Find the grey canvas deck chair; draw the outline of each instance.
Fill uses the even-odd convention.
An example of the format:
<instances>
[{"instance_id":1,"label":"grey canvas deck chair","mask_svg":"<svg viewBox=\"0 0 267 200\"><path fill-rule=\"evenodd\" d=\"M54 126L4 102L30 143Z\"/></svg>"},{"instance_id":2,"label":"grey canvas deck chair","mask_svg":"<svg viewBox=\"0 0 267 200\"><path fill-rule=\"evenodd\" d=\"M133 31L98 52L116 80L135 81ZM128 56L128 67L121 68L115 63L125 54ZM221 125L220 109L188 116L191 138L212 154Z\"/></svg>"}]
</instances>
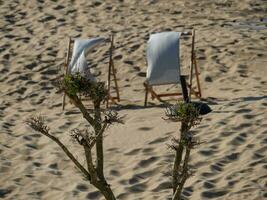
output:
<instances>
[{"instance_id":1,"label":"grey canvas deck chair","mask_svg":"<svg viewBox=\"0 0 267 200\"><path fill-rule=\"evenodd\" d=\"M196 97L201 98L201 93L200 84L198 75L199 75L195 52L195 34L193 29L192 32L163 32L150 35L150 38L147 45L147 65L148 65L146 77L146 81L144 82L145 90L145 107L147 104L148 93L151 93L152 100L156 98L157 100L162 101L161 97L176 96L183 95L184 100L190 101L192 92ZM190 67L189 82L186 82L187 75L181 75L180 64L180 38L192 36L191 53L191 60ZM169 84L181 84L182 89L182 93L168 93L158 94L153 88L154 86L165 85ZM196 89L192 87L193 75L195 75L197 83L197 87ZM189 90L189 94L188 96L187 87Z\"/></svg>"},{"instance_id":2,"label":"grey canvas deck chair","mask_svg":"<svg viewBox=\"0 0 267 200\"><path fill-rule=\"evenodd\" d=\"M116 101L120 101L119 91L118 86L115 67L114 66L112 55L113 55L113 47L114 49L113 43L114 39L113 35L112 35L109 40L105 38L100 37L96 38L84 39L75 39L69 38L69 41L67 54L65 64L65 74L69 73L74 74L78 72L84 77L92 81L96 81L96 79L91 73L87 63L86 56L96 47L102 43L110 41L109 58L108 74L107 81L108 97L106 100L106 107L110 106L109 105L109 100L116 104ZM116 96L112 96L111 93L111 81L114 81L114 84ZM62 107L64 111L65 105L65 100L66 96L64 93L63 98ZM72 50L72 56L70 61L70 56ZM111 76L113 76L113 79L111 79Z\"/></svg>"}]
</instances>

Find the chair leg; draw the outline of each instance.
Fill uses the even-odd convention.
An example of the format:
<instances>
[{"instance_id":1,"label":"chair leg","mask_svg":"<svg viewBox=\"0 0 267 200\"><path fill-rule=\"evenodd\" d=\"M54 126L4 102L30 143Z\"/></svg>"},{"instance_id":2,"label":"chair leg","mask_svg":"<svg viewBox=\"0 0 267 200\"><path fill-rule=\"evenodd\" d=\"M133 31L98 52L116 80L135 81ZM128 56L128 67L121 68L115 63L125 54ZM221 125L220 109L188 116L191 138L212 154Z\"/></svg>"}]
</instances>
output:
<instances>
[{"instance_id":1,"label":"chair leg","mask_svg":"<svg viewBox=\"0 0 267 200\"><path fill-rule=\"evenodd\" d=\"M185 78L185 76L180 76L181 83L182 89L182 91L184 102L188 103L190 101L189 98L188 94L187 85Z\"/></svg>"},{"instance_id":2,"label":"chair leg","mask_svg":"<svg viewBox=\"0 0 267 200\"><path fill-rule=\"evenodd\" d=\"M68 43L67 54L65 60L64 66L65 70L65 74L62 75L67 75L68 73L69 57L70 59L71 47L72 43L74 43L74 42L71 38L70 36L68 39ZM62 100L62 110L66 109L65 108L66 100L66 93L64 92Z\"/></svg>"},{"instance_id":3,"label":"chair leg","mask_svg":"<svg viewBox=\"0 0 267 200\"><path fill-rule=\"evenodd\" d=\"M145 98L144 105L146 108L147 104L148 92L148 90L147 85L148 84L144 83L145 91Z\"/></svg>"},{"instance_id":4,"label":"chair leg","mask_svg":"<svg viewBox=\"0 0 267 200\"><path fill-rule=\"evenodd\" d=\"M194 60L195 72L197 84L198 94L198 98L201 98L202 95L201 90L199 76L198 68L195 54L194 56Z\"/></svg>"},{"instance_id":5,"label":"chair leg","mask_svg":"<svg viewBox=\"0 0 267 200\"><path fill-rule=\"evenodd\" d=\"M156 99L161 102L163 102L163 101L158 94L154 91L152 87L148 86L147 87L148 92L150 92L152 100Z\"/></svg>"},{"instance_id":6,"label":"chair leg","mask_svg":"<svg viewBox=\"0 0 267 200\"><path fill-rule=\"evenodd\" d=\"M193 28L192 32L192 36L191 51L190 69L189 80L189 101L191 101L192 87L193 70L194 60L194 53L195 43L194 45L195 41L195 33Z\"/></svg>"},{"instance_id":7,"label":"chair leg","mask_svg":"<svg viewBox=\"0 0 267 200\"><path fill-rule=\"evenodd\" d=\"M106 98L106 109L109 108L109 93Z\"/></svg>"},{"instance_id":8,"label":"chair leg","mask_svg":"<svg viewBox=\"0 0 267 200\"><path fill-rule=\"evenodd\" d=\"M62 109L64 112L65 106L66 93L64 92L62 99Z\"/></svg>"},{"instance_id":9,"label":"chair leg","mask_svg":"<svg viewBox=\"0 0 267 200\"><path fill-rule=\"evenodd\" d=\"M114 78L115 88L116 93L117 97L117 101L120 102L120 98L119 89L117 81L116 72L113 61L112 59L111 63L112 73Z\"/></svg>"},{"instance_id":10,"label":"chair leg","mask_svg":"<svg viewBox=\"0 0 267 200\"><path fill-rule=\"evenodd\" d=\"M192 93L195 97L199 97L199 92L194 90L195 89L191 87L191 95L192 97ZM188 88L190 88L189 84L187 83ZM190 100L188 101L191 101L191 97Z\"/></svg>"}]
</instances>

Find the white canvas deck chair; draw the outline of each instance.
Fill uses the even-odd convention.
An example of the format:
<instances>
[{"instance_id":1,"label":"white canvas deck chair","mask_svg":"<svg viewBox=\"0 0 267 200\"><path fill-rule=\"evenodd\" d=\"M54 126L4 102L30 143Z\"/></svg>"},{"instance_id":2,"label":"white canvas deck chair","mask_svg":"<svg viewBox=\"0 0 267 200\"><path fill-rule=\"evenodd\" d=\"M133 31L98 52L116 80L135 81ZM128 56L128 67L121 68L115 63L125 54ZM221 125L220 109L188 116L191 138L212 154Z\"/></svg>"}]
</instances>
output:
<instances>
[{"instance_id":1,"label":"white canvas deck chair","mask_svg":"<svg viewBox=\"0 0 267 200\"><path fill-rule=\"evenodd\" d=\"M69 38L69 41L67 54L65 64L65 74L69 73L74 74L78 72L84 77L92 81L96 81L96 78L91 74L90 69L87 64L87 62L86 58L87 54L97 46L102 43L107 41L109 40L101 37L97 37L99 38L83 39L75 39ZM117 81L116 72L114 65L112 56L113 54L113 50L114 46L113 45L114 39L113 35L111 35L110 40L109 59L108 74L107 81L108 97L106 100L106 107L110 106L109 105L109 101L111 101L115 103L120 101L119 90ZM114 81L114 84L116 96L112 96L111 93L111 81ZM65 105L65 99L66 97L65 92L63 96L62 108L64 111ZM72 51L72 56L70 61L70 59L71 49ZM113 79L111 78L113 75Z\"/></svg>"},{"instance_id":2,"label":"white canvas deck chair","mask_svg":"<svg viewBox=\"0 0 267 200\"><path fill-rule=\"evenodd\" d=\"M147 65L148 65L146 77L146 81L144 82L145 90L145 107L147 104L148 93L150 93L152 100L156 98L157 100L162 101L161 97L176 96L183 95L184 100L190 101L192 92L197 98L201 98L201 91L199 79L199 72L196 60L195 49L195 34L193 29L191 33L187 32L166 32L158 33L150 35L150 38L147 45ZM186 75L181 75L180 64L180 39L183 37L187 37L192 36L191 53L191 60L190 67L189 82L186 82ZM153 88L152 86L167 85L170 84L181 84L182 89L182 93L168 93L158 94ZM197 88L196 89L192 87L193 75L195 75L197 84ZM187 91L187 87L189 90L189 96Z\"/></svg>"}]
</instances>

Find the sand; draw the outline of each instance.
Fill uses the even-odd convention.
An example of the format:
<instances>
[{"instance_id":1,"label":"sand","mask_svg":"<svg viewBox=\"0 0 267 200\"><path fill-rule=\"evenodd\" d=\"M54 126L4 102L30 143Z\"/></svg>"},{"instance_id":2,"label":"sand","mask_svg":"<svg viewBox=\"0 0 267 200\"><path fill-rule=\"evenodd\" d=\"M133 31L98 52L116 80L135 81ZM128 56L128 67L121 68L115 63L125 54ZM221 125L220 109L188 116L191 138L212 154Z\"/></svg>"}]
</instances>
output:
<instances>
[{"instance_id":1,"label":"sand","mask_svg":"<svg viewBox=\"0 0 267 200\"><path fill-rule=\"evenodd\" d=\"M201 72L200 77L204 100L214 111L203 118L201 125L193 129L199 139L206 142L193 151L190 163L196 168L195 175L189 179L185 186L184 194L186 198L194 200L204 199L229 200L260 200L267 197L267 161L266 157L267 141L267 67L267 2L263 0L245 0L241 1L227 0L178 1L174 0L117 0L98 1L78 0L46 0L8 0L0 2L0 123L0 198L18 200L40 199L55 200L90 199L104 199L93 186L88 184L58 146L47 138L33 131L25 125L24 120L31 115L40 113L45 115L52 132L72 150L80 161L84 163L82 150L79 145L75 144L70 140L69 133L71 129L85 126L86 122L76 108L69 104L63 113L61 107L62 94L58 93L53 83L58 75L58 68L63 67L68 37L81 37L108 36L111 29L115 34L115 46L114 59L122 100L116 108L120 115L125 115L125 124L111 126L106 133L105 146L105 174L118 199L125 200L171 199L170 178L165 174L170 170L173 159L173 152L166 147L171 138L178 135L180 123L169 123L163 120L164 108L160 102L150 100L149 108L143 108L144 94L143 81L145 80L146 64L145 54L146 42L150 33L168 30L182 31L196 28L196 37L197 57ZM103 59L107 52L108 46L103 45L91 61L95 64L94 70L103 80L107 75L107 59ZM91 102L86 102L89 108ZM176 88L168 87L171 91Z\"/></svg>"}]
</instances>

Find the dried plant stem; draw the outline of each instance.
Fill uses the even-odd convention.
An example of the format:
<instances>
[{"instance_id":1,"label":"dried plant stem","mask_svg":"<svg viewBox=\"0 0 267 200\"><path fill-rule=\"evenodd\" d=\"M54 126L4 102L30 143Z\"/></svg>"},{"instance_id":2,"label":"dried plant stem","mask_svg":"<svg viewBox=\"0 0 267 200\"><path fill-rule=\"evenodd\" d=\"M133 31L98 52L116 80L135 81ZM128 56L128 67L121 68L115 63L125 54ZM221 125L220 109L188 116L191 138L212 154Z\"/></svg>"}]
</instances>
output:
<instances>
[{"instance_id":1,"label":"dried plant stem","mask_svg":"<svg viewBox=\"0 0 267 200\"><path fill-rule=\"evenodd\" d=\"M98 82L96 83L86 79L78 73L74 75L70 74L65 75L63 79L59 83L60 89L68 96L71 101L80 111L93 130L85 129L83 130L75 129L71 131L71 135L83 148L86 160L87 169L80 163L78 161L63 143L57 138L51 134L50 134L48 126L44 124L44 119L40 116L34 117L30 117L26 122L31 128L41 133L57 143L71 160L80 170L86 177L89 182L93 185L102 193L106 200L116 200L116 199L111 189L104 176L104 163L103 140L103 135L109 124L115 122L122 123L122 120L118 116L116 112L103 112L106 117L102 120L100 104L105 99L107 94L103 82ZM83 104L79 95L85 95L91 98L93 102L94 108L92 114L87 110ZM94 162L93 157L94 145L96 148L96 162Z\"/></svg>"},{"instance_id":2,"label":"dried plant stem","mask_svg":"<svg viewBox=\"0 0 267 200\"><path fill-rule=\"evenodd\" d=\"M79 98L75 95L76 96L69 96L69 97L76 107L82 112L83 116L94 129L95 135L95 139L89 144L81 144L84 146L84 150L86 158L88 170L91 176L91 182L95 187L99 189L102 194L104 195L107 200L114 200L116 199L109 185L108 185L104 175L104 171L103 168L104 164L103 141L103 134L108 125L106 122L102 123L101 118L100 101L94 101L94 118L90 115ZM92 161L92 153L91 151L93 146L96 146L96 168L94 165Z\"/></svg>"},{"instance_id":3,"label":"dried plant stem","mask_svg":"<svg viewBox=\"0 0 267 200\"><path fill-rule=\"evenodd\" d=\"M89 145L83 145L86 159L88 171L90 172L92 182L95 182L97 179L97 175L93 172L95 172L95 170L93 162L92 155L90 147L87 146Z\"/></svg>"},{"instance_id":4,"label":"dried plant stem","mask_svg":"<svg viewBox=\"0 0 267 200\"><path fill-rule=\"evenodd\" d=\"M103 153L103 134L100 134L96 139L96 151L97 159L96 168L98 176L98 177L104 181L105 181L104 175L103 172L104 154ZM94 105L94 114L95 120L94 129L96 134L100 132L101 130L101 115L100 106L100 102L95 102Z\"/></svg>"},{"instance_id":5,"label":"dried plant stem","mask_svg":"<svg viewBox=\"0 0 267 200\"><path fill-rule=\"evenodd\" d=\"M111 189L107 183L103 183L103 181L97 181L96 183L92 183L104 196L106 200L116 200L116 199Z\"/></svg>"},{"instance_id":6,"label":"dried plant stem","mask_svg":"<svg viewBox=\"0 0 267 200\"><path fill-rule=\"evenodd\" d=\"M187 122L182 121L181 123L180 134L180 139L178 145L175 149L175 159L173 167L173 196L172 200L181 200L181 196L182 190L186 181L189 176L188 170L188 166L190 154L191 146L191 140L189 136L188 138L188 132L191 127ZM181 163L183 163L182 167ZM185 149L185 154L184 152ZM184 153L184 158L183 156Z\"/></svg>"},{"instance_id":7,"label":"dried plant stem","mask_svg":"<svg viewBox=\"0 0 267 200\"><path fill-rule=\"evenodd\" d=\"M90 175L87 171L75 158L72 153L68 150L64 144L60 142L57 138L49 134L43 134L45 135L51 139L59 145L65 153L73 162L81 171L88 179L89 181L91 180L91 176Z\"/></svg>"},{"instance_id":8,"label":"dried plant stem","mask_svg":"<svg viewBox=\"0 0 267 200\"><path fill-rule=\"evenodd\" d=\"M32 118L27 120L26 123L35 130L40 132L42 134L46 136L52 140L59 146L61 147L61 148L64 152L84 175L85 175L88 180L91 181L91 177L87 170L82 166L79 162L68 149L59 139L49 133L49 130L46 125L45 127L41 118L35 117L37 118Z\"/></svg>"},{"instance_id":9,"label":"dried plant stem","mask_svg":"<svg viewBox=\"0 0 267 200\"><path fill-rule=\"evenodd\" d=\"M91 150L88 146L84 146L85 154L86 154L86 158L87 162L88 170L90 172L91 178L91 184L95 186L104 196L107 200L114 200L116 199L109 185L107 184L105 179L101 179L99 178L96 170L93 164L92 159L92 155Z\"/></svg>"},{"instance_id":10,"label":"dried plant stem","mask_svg":"<svg viewBox=\"0 0 267 200\"><path fill-rule=\"evenodd\" d=\"M200 113L198 109L193 103L187 102L181 102L172 106L168 106L166 110L167 121L168 120L175 122L181 122L180 135L180 139L173 139L174 144L169 146L175 150L175 157L173 165L172 174L172 182L173 196L172 200L182 200L182 191L186 181L191 175L191 171L189 168L189 161L190 153L191 149L200 144L200 141L195 140L194 136L190 130L193 127L199 124L201 120Z\"/></svg>"},{"instance_id":11,"label":"dried plant stem","mask_svg":"<svg viewBox=\"0 0 267 200\"><path fill-rule=\"evenodd\" d=\"M182 159L184 148L183 141L183 137L187 128L187 125L183 122L182 121L180 132L180 138L179 143L177 148L175 148L175 159L173 167L173 193L175 193L177 189L177 187L179 183L179 177L180 167Z\"/></svg>"},{"instance_id":12,"label":"dried plant stem","mask_svg":"<svg viewBox=\"0 0 267 200\"><path fill-rule=\"evenodd\" d=\"M178 185L179 183L179 177L178 179L179 175L180 166L182 159L183 152L184 148L183 145L179 143L179 145L176 151L175 162L174 160L173 171L173 193L175 193Z\"/></svg>"},{"instance_id":13,"label":"dried plant stem","mask_svg":"<svg viewBox=\"0 0 267 200\"><path fill-rule=\"evenodd\" d=\"M179 182L175 190L175 192L173 198L173 200L181 200L181 193L185 183L188 177L188 165L190 153L190 148L186 147L186 152L185 154L183 166L180 180L180 184Z\"/></svg>"}]
</instances>

